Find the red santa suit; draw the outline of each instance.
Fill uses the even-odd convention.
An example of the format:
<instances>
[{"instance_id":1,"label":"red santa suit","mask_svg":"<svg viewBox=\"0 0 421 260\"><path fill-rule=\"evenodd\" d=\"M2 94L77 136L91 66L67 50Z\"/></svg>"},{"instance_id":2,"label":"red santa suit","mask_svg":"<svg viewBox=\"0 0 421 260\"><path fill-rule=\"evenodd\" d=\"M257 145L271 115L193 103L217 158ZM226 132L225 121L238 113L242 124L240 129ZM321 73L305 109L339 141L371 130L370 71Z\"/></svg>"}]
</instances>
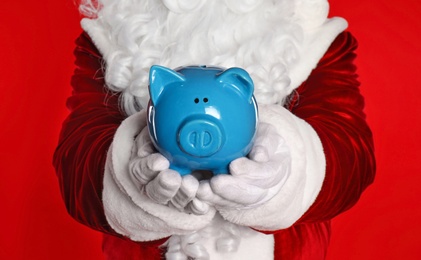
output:
<instances>
[{"instance_id":1,"label":"red santa suit","mask_svg":"<svg viewBox=\"0 0 421 260\"><path fill-rule=\"evenodd\" d=\"M139 99L122 109L121 102L130 84L123 91L107 72L111 65L102 70L119 52L118 40L110 44L90 21L85 21L84 27L87 32L78 37L75 53L77 67L72 78L73 92L67 103L71 113L64 123L54 160L64 200L70 215L80 222L104 233L104 254L110 258L121 259L158 259L191 244L203 246L211 259L268 259L325 259L330 236L330 220L356 203L364 189L373 181L375 169L372 136L365 120L363 98L360 93L353 62L357 43L349 32L339 32L344 28L340 26L334 32L307 27L310 33L304 36L302 46L311 46L312 41L319 42L311 51L317 54L306 57L306 51L299 51L300 56L314 61L299 65L290 64L289 82L283 90L275 89L270 93L285 91L270 101L261 103L259 108L260 122L274 125L277 132L285 141L291 155L290 171L278 190L260 204L241 208L222 207L211 203L207 211L199 215L183 212L155 202L133 184L128 165L133 155L134 141L144 126L138 123L144 118L145 110L135 111L129 116L131 109L142 104L143 93L138 94ZM217 238L226 235L226 229L216 234L212 231L225 224L237 237L242 236L240 243L233 252L218 252L214 245ZM257 69L251 77L260 78ZM331 26L324 20L322 28ZM207 4L203 3L194 8L202 8Z\"/></svg>"}]
</instances>

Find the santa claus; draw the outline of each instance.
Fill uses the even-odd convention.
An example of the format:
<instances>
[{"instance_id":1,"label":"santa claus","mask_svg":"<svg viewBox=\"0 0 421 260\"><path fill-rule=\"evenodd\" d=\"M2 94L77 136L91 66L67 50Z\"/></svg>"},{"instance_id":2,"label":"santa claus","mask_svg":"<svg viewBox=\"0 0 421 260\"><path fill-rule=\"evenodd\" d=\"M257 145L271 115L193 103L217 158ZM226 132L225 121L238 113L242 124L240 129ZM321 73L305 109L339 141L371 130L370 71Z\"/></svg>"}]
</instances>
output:
<instances>
[{"instance_id":1,"label":"santa claus","mask_svg":"<svg viewBox=\"0 0 421 260\"><path fill-rule=\"evenodd\" d=\"M343 18L327 18L329 6L326 0L104 0L85 0L80 3L80 10L85 16L81 23L84 31L76 43L76 68L72 81L73 92L67 103L71 113L64 123L54 161L62 192L69 214L80 222L104 233L103 251L106 257L112 259L238 259L325 259L330 236L330 220L356 203L364 189L373 181L375 170L372 135L365 121L364 100L360 93L354 64L356 41L350 33L345 31L347 24ZM229 166L230 174L201 179L190 175L183 176L169 168L169 161L154 149L146 127L149 70L152 65L161 65L173 68L194 63L224 67L241 67L250 73L255 85L255 95L259 108L259 124L253 148L248 156L232 161Z\"/></svg>"}]
</instances>

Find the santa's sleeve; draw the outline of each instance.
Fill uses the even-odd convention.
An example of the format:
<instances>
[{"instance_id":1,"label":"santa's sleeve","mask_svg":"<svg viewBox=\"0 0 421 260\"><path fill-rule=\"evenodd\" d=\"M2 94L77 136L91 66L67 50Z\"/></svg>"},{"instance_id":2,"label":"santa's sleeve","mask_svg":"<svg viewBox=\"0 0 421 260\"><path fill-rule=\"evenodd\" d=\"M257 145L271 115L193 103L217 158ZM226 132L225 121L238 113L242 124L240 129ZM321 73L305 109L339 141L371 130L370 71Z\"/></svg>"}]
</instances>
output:
<instances>
[{"instance_id":1,"label":"santa's sleeve","mask_svg":"<svg viewBox=\"0 0 421 260\"><path fill-rule=\"evenodd\" d=\"M77 46L74 52L76 68L71 80L72 94L67 101L67 106L70 111L69 115L63 123L58 146L55 152L53 162L59 182L62 196L69 214L78 221L92 228L103 232L115 234L108 224L104 214L102 199L104 168L107 152L117 128L124 117L118 107L118 94L107 93L104 87L104 78L102 68L102 60L97 50L88 37L84 32L76 41Z\"/></svg>"},{"instance_id":2,"label":"santa's sleeve","mask_svg":"<svg viewBox=\"0 0 421 260\"><path fill-rule=\"evenodd\" d=\"M166 206L157 204L140 191L131 180L128 166L135 138L146 122L144 110L126 118L119 108L119 94L112 92L105 86L103 72L103 60L87 34L82 34L78 40L75 52L76 60L76 69L71 81L73 92L67 103L70 114L63 124L58 146L54 155L54 164L59 181L63 199L70 215L78 221L92 228L105 233L127 237L136 241L153 241L148 243L162 244L165 238L173 234L181 234L202 228L210 222L215 211L210 209L206 214L198 216L182 212Z\"/></svg>"},{"instance_id":3,"label":"santa's sleeve","mask_svg":"<svg viewBox=\"0 0 421 260\"><path fill-rule=\"evenodd\" d=\"M346 32L340 34L331 45L316 67L306 81L293 92L285 108L279 105L263 105L259 107L260 121L274 125L278 133L285 141L291 155L290 173L280 191L270 200L258 207L241 210L231 209L224 209L220 210L221 215L226 219L237 224L249 226L262 231L271 232L287 228L297 223L309 221L320 221L330 219L354 205L364 190L373 180L375 172L375 165L372 135L365 118L364 110L364 100L359 90L354 60L357 43L350 33Z\"/></svg>"},{"instance_id":4,"label":"santa's sleeve","mask_svg":"<svg viewBox=\"0 0 421 260\"><path fill-rule=\"evenodd\" d=\"M300 220L299 222L328 220L353 206L358 200L363 191L373 182L375 174L375 162L372 132L367 124L364 109L364 99L360 92L354 62L357 43L354 37L348 32L344 32L337 37L306 82L299 87L294 95L289 107L292 113L304 120L315 130L322 144L326 163L325 177L320 191L315 201L309 209Z\"/></svg>"}]
</instances>

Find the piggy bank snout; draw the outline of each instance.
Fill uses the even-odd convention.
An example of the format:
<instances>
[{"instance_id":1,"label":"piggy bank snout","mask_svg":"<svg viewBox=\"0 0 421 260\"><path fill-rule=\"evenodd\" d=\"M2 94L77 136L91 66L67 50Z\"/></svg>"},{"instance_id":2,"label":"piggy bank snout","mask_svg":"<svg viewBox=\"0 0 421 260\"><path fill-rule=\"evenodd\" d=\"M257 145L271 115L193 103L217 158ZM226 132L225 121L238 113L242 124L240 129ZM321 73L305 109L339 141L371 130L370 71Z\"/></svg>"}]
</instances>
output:
<instances>
[{"instance_id":1,"label":"piggy bank snout","mask_svg":"<svg viewBox=\"0 0 421 260\"><path fill-rule=\"evenodd\" d=\"M219 151L222 147L224 142L223 137L224 137L222 129L216 121L211 118L187 118L184 122L180 127L178 133L178 139L177 141L178 145L182 151L190 155L197 157L207 157L212 155Z\"/></svg>"}]
</instances>

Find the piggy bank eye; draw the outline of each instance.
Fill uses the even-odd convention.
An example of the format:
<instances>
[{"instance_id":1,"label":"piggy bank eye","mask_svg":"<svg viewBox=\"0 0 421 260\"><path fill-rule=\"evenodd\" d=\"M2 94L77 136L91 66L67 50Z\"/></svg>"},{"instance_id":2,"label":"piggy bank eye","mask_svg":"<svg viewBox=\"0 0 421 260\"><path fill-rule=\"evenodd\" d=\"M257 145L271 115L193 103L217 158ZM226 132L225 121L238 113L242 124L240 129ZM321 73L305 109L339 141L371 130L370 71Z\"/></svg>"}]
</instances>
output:
<instances>
[{"instance_id":1,"label":"piggy bank eye","mask_svg":"<svg viewBox=\"0 0 421 260\"><path fill-rule=\"evenodd\" d=\"M199 103L199 99L197 98L195 98L194 101L196 104Z\"/></svg>"},{"instance_id":2,"label":"piggy bank eye","mask_svg":"<svg viewBox=\"0 0 421 260\"><path fill-rule=\"evenodd\" d=\"M204 98L203 101L205 103L209 102L208 101L208 98Z\"/></svg>"}]
</instances>

